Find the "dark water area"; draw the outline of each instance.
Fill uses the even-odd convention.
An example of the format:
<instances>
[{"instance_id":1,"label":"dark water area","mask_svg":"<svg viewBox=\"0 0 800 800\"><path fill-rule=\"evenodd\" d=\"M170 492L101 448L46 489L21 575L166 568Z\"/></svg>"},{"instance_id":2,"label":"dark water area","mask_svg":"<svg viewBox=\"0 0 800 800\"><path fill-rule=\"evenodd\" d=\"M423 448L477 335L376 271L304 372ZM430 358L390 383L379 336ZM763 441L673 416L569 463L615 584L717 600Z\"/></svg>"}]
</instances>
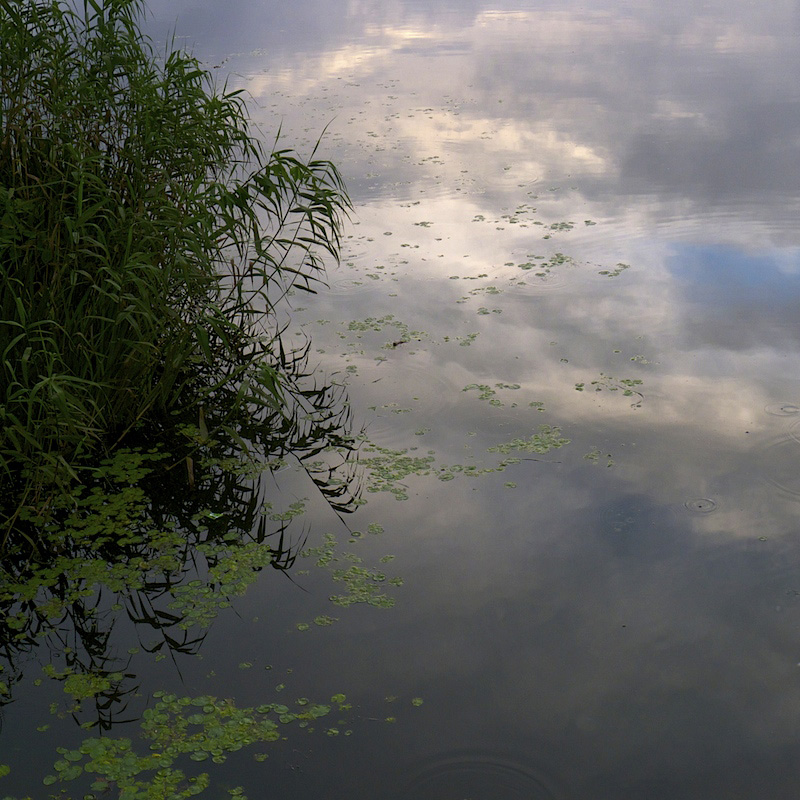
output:
<instances>
[{"instance_id":1,"label":"dark water area","mask_svg":"<svg viewBox=\"0 0 800 800\"><path fill-rule=\"evenodd\" d=\"M265 568L185 653L147 654L142 626L120 613L112 638L118 655L137 646L132 713L151 704L154 690L232 698L241 706L345 694L352 708L333 713L312 735L296 729L277 742L208 766L211 798L241 784L250 798L360 798L435 800L656 800L724 798L795 799L800 778L800 301L800 8L794 2L549 2L417 1L153 2L150 34L163 41L171 30L230 86L246 89L265 137L309 152L325 129L318 151L341 169L354 205L339 266L330 265L327 289L290 297L288 342L311 342L309 360L320 383L345 388L341 408L358 440L360 462L350 473L366 503L334 509L296 460L264 476L256 493L277 514L304 507L286 523L285 540L293 554L336 538L339 561L319 569L317 551L282 572ZM33 651L16 661L22 676L0 731L0 761L13 767L1 788L12 796L46 797L56 746L75 746L87 733L47 710L65 699L59 682L34 683L46 658ZM330 570L354 565L387 578L376 582L395 605L329 602L343 588ZM119 723L108 734L136 738L136 725Z\"/></svg>"}]
</instances>

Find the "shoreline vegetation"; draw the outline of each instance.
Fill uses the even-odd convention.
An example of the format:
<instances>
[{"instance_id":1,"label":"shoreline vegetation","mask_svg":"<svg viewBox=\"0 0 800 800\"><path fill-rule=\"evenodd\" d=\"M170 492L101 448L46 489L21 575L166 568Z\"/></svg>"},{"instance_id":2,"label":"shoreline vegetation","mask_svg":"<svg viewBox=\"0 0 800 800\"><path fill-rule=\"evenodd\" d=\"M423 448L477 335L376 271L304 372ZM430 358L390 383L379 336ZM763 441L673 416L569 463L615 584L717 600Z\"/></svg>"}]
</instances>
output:
<instances>
[{"instance_id":1,"label":"shoreline vegetation","mask_svg":"<svg viewBox=\"0 0 800 800\"><path fill-rule=\"evenodd\" d=\"M221 430L244 445L233 421L262 409L280 413L289 405L287 369L275 305L293 288L310 290L323 276L325 258L338 258L340 229L350 205L342 179L333 163L264 144L251 128L243 92L220 86L196 58L169 45L161 57L139 27L145 8L142 0L85 0L77 10L65 2L0 2L0 371L0 477L6 513L4 545L22 508L43 510L53 495L80 481L79 471L133 441L153 441L192 421L202 440Z\"/></svg>"},{"instance_id":2,"label":"shoreline vegetation","mask_svg":"<svg viewBox=\"0 0 800 800\"><path fill-rule=\"evenodd\" d=\"M360 489L352 467L357 444L343 388L328 383L308 366L309 345L283 346L280 302L295 289L310 291L324 278L325 259L338 260L341 228L351 206L341 176L332 162L284 149L278 137L270 148L252 127L243 92L218 85L197 59L169 45L161 55L141 30L144 0L0 0L0 601L0 719L18 684L37 687L45 677L61 683L66 701L49 713L75 720L90 736L72 749L58 748L59 758L41 782L65 798L65 782L86 799L117 790L119 798L163 800L191 797L214 784L195 762L221 763L241 747L283 739L285 727L307 728L334 709L349 710L341 693L322 704L299 700L296 710L272 701L247 709L209 695L179 698L156 687L140 687L139 661L196 654L215 616L251 585L265 566L288 571L298 557L316 554L286 529L303 508L273 509L263 490L269 474L291 459L303 469L330 508L340 517L355 510ZM368 571L355 556L332 577L348 587L347 601L386 605L380 570ZM155 644L120 651L113 633L118 621L158 635ZM140 728L133 740L107 735L122 713ZM18 774L9 755L0 760L0 777ZM319 566L338 559L327 551Z\"/></svg>"}]
</instances>

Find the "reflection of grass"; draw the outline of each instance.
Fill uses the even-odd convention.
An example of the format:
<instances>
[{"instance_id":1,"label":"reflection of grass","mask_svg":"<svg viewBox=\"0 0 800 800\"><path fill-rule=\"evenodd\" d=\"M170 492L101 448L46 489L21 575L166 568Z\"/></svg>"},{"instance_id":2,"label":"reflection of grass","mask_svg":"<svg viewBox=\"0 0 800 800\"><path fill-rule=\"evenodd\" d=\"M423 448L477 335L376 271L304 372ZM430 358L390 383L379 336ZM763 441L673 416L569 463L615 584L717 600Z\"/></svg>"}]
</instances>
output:
<instances>
[{"instance_id":1,"label":"reflection of grass","mask_svg":"<svg viewBox=\"0 0 800 800\"><path fill-rule=\"evenodd\" d=\"M36 562L5 560L0 585L0 641L6 656L42 644L65 656L58 666L45 664L43 675L62 684L66 703L50 707L59 718L83 716L93 705L101 730L109 727L137 690L129 659L118 658L111 649L111 631L118 614L125 609L133 622L161 634L164 640L142 645L160 661L167 653L197 653L206 626L253 583L264 566L290 567L296 552L285 548L283 529L304 512L302 500L279 512L263 501L257 486L248 500L248 477L219 470L219 464L230 459L198 459L198 465L211 464L209 473L197 471L196 500L177 511L168 504L166 514L148 489L148 481L167 482L173 474L159 471L170 457L159 451L148 452L119 450L94 473L95 484L77 488L37 521L23 513L24 521L37 526L41 552ZM129 739L99 736L72 750L63 749L46 784L94 777L93 790L114 789L122 797L174 800L199 793L208 785L208 775L188 775L177 766L180 759L219 762L246 745L276 740L279 726L292 722L306 728L327 706L314 705L293 710L276 704L241 710L230 700L180 698L154 693L160 700L144 716L141 731L155 753L140 755ZM383 587L402 583L351 554L338 558L331 547L328 558L333 579L347 588L331 600L339 606L361 603L389 607L393 602ZM11 662L8 672L1 665L0 701L10 701L12 682L22 678L22 667ZM227 503L212 490L230 478L241 504ZM332 624L335 618L320 614L313 622L321 627ZM381 527L372 523L366 531L379 534ZM278 527L271 534L258 520ZM336 736L340 727L332 726L324 732ZM115 601L111 607L105 597L110 590ZM0 777L8 770L0 763ZM253 664L240 662L241 670Z\"/></svg>"}]
</instances>

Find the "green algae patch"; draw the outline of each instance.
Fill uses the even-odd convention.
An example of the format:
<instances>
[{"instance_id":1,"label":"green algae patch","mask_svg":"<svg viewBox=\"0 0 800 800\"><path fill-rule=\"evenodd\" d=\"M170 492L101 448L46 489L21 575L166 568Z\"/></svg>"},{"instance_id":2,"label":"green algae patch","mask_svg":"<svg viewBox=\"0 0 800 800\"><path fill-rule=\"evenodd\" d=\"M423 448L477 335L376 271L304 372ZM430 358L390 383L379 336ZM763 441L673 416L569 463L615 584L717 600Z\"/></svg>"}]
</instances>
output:
<instances>
[{"instance_id":1,"label":"green algae patch","mask_svg":"<svg viewBox=\"0 0 800 800\"><path fill-rule=\"evenodd\" d=\"M597 392L605 391L616 392L621 392L624 397L639 397L631 405L633 409L640 407L645 397L639 389L643 384L643 380L632 378L619 379L601 372L600 375L596 380L591 381L590 386ZM575 383L575 390L581 392L585 391L587 387L585 382ZM631 358L632 361L640 359L637 358Z\"/></svg>"},{"instance_id":2,"label":"green algae patch","mask_svg":"<svg viewBox=\"0 0 800 800\"><path fill-rule=\"evenodd\" d=\"M630 268L630 265L625 263L620 262L616 264L615 268L609 270L609 269L599 271L598 275L599 274L603 276L612 278L617 277L623 273L626 270Z\"/></svg>"},{"instance_id":3,"label":"green algae patch","mask_svg":"<svg viewBox=\"0 0 800 800\"><path fill-rule=\"evenodd\" d=\"M284 736L282 728L293 723L311 730L310 724L330 714L333 706L346 711L345 695L334 695L329 703L298 702L294 709L279 703L268 703L253 707L238 707L231 699L220 699L212 696L184 697L155 691L153 706L144 711L140 725L141 739L135 743L129 738L94 737L85 740L75 749L58 748L59 758L54 765L54 772L43 779L44 786L70 782L84 775L91 779L91 791L103 793L113 790L119 797L140 800L180 800L201 794L211 784L208 773L187 774L185 761L224 763L230 754L255 745L276 742ZM243 790L239 789L234 795L244 799ZM151 752L139 752L143 744ZM94 799L94 793L83 796Z\"/></svg>"},{"instance_id":4,"label":"green algae patch","mask_svg":"<svg viewBox=\"0 0 800 800\"><path fill-rule=\"evenodd\" d=\"M515 452L545 454L570 443L569 439L563 438L560 427L547 425L541 425L538 432L526 438L516 438L505 443L488 448L488 452L494 452L504 454L509 454Z\"/></svg>"},{"instance_id":5,"label":"green algae patch","mask_svg":"<svg viewBox=\"0 0 800 800\"><path fill-rule=\"evenodd\" d=\"M599 449L594 447L582 457L594 465L600 464L601 460L606 460L606 467L610 468L614 466L614 461L611 453L604 453Z\"/></svg>"},{"instance_id":6,"label":"green algae patch","mask_svg":"<svg viewBox=\"0 0 800 800\"><path fill-rule=\"evenodd\" d=\"M325 535L323 545L305 549L301 553L302 558L313 558L315 566L326 569L335 583L344 586L345 592L331 594L328 599L334 605L344 608L358 604L363 604L387 609L395 605L395 600L387 591L387 586L398 587L404 583L401 577L388 575L382 568L366 566L361 556L351 552L339 552L336 537L330 533ZM325 627L337 620L324 614L315 618L314 625ZM297 626L299 630L307 630L311 627L306 623L301 623ZM394 559L392 556L384 556L380 561L385 564Z\"/></svg>"},{"instance_id":7,"label":"green algae patch","mask_svg":"<svg viewBox=\"0 0 800 800\"><path fill-rule=\"evenodd\" d=\"M403 482L411 476L426 476L432 474L432 466L435 461L434 454L417 455L414 448L397 450L370 444L365 448L364 454L358 461L366 471L368 478L366 487L368 492L389 492L398 500L408 500L408 486Z\"/></svg>"},{"instance_id":8,"label":"green algae patch","mask_svg":"<svg viewBox=\"0 0 800 800\"><path fill-rule=\"evenodd\" d=\"M497 406L503 406L504 404L497 395L499 390L506 390L515 391L521 388L520 384L498 382L493 385L473 383L466 386L462 389L462 392L477 392L478 400L487 401L490 405ZM511 406L516 407L517 403L512 403Z\"/></svg>"}]
</instances>

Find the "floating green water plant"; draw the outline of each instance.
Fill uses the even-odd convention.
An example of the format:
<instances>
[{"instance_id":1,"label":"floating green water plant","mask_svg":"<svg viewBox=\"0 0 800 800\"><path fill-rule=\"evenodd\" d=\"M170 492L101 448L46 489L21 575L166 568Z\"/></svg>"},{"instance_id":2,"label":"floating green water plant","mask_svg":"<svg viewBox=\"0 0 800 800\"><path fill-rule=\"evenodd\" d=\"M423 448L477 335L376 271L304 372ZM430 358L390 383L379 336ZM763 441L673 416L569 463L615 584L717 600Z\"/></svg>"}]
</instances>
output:
<instances>
[{"instance_id":1,"label":"floating green water plant","mask_svg":"<svg viewBox=\"0 0 800 800\"><path fill-rule=\"evenodd\" d=\"M597 273L606 277L618 277L621 273L630 268L630 265L625 263L620 262L616 264L615 269L606 269L602 270Z\"/></svg>"},{"instance_id":2,"label":"floating green water plant","mask_svg":"<svg viewBox=\"0 0 800 800\"><path fill-rule=\"evenodd\" d=\"M392 493L397 500L408 500L408 488L404 482L409 475L425 476L430 474L435 457L430 451L424 455L416 455L416 448L396 450L369 443L359 461L368 474L367 491L372 493L386 491Z\"/></svg>"},{"instance_id":3,"label":"floating green water plant","mask_svg":"<svg viewBox=\"0 0 800 800\"><path fill-rule=\"evenodd\" d=\"M547 259L543 256L528 255L529 261L515 265L520 269L524 271L534 271L536 277L544 278L549 276L554 269L565 264L575 264L574 260L570 257L562 253L558 252ZM509 265L513 265L512 261Z\"/></svg>"},{"instance_id":4,"label":"floating green water plant","mask_svg":"<svg viewBox=\"0 0 800 800\"><path fill-rule=\"evenodd\" d=\"M599 378L590 382L596 393L605 390L612 392L622 391L623 396L630 397L639 397L631 405L632 408L638 408L644 400L644 396L639 389L643 384L643 380L631 378L619 379L601 372ZM585 390L586 386L585 382L580 382L575 384L575 390L581 392Z\"/></svg>"},{"instance_id":5,"label":"floating green water plant","mask_svg":"<svg viewBox=\"0 0 800 800\"><path fill-rule=\"evenodd\" d=\"M10 701L14 684L22 680L24 659L16 658L39 646L59 654L66 638L71 643L64 662L44 674L65 684L72 703L67 712L76 713L86 699L96 706L101 725L124 700L135 678L130 669L131 659L109 652L110 635L117 619L125 614L135 623L161 636L141 649L160 660L169 652L194 652L212 621L251 586L264 568L290 569L303 539L294 544L287 530L305 508L301 499L280 507L265 500L262 489L270 470L284 464L289 456L304 469L332 508L343 514L355 507L346 463L351 440L341 426L348 420L328 404L337 402L320 387L300 395L296 385L285 397L305 402L296 417L276 412L278 425L244 427L250 449L240 452L241 438L224 432L189 451L192 457L173 455L159 448L139 449L117 448L110 457L93 466L77 467L80 483L52 496L47 507L25 504L18 509L14 532L7 540L0 568L0 647L2 651L0 705ZM261 455L261 474L252 475L252 455ZM187 464L193 461L194 484L187 493ZM181 432L173 443L181 447ZM141 648L128 648L131 657Z\"/></svg>"},{"instance_id":6,"label":"floating green water plant","mask_svg":"<svg viewBox=\"0 0 800 800\"><path fill-rule=\"evenodd\" d=\"M521 388L519 384L509 384L501 382L494 383L494 388L486 384L470 384L463 388L462 392L478 391L478 399L488 401L490 405L499 406L505 405L497 396L497 390L517 390ZM517 403L511 403L512 407L516 407Z\"/></svg>"},{"instance_id":7,"label":"floating green water plant","mask_svg":"<svg viewBox=\"0 0 800 800\"><path fill-rule=\"evenodd\" d=\"M504 454L519 452L544 454L570 443L570 440L563 437L560 427L547 425L540 425L537 432L526 438L519 437L501 444L488 448L488 452L494 452Z\"/></svg>"},{"instance_id":8,"label":"floating green water plant","mask_svg":"<svg viewBox=\"0 0 800 800\"><path fill-rule=\"evenodd\" d=\"M610 468L610 467L614 466L614 461L611 453L604 454L600 449L594 447L593 449L584 455L584 459L596 465L600 462L601 458L607 459L606 463L606 467Z\"/></svg>"},{"instance_id":9,"label":"floating green water plant","mask_svg":"<svg viewBox=\"0 0 800 800\"><path fill-rule=\"evenodd\" d=\"M333 594L328 598L335 606L346 607L357 604L365 604L378 607L388 608L394 605L394 598L387 594L385 589L386 585L396 587L402 585L402 579L396 576L390 577L381 569L365 567L361 557L352 552L338 553L336 537L330 533L325 535L323 545L303 550L301 554L304 558L314 558L316 566L329 570L332 580L345 586L347 591L340 594ZM335 620L325 615L314 619L315 625L329 625ZM388 563L393 560L393 556L384 556L380 563ZM297 627L301 630L307 630L309 625L302 623Z\"/></svg>"},{"instance_id":10,"label":"floating green water plant","mask_svg":"<svg viewBox=\"0 0 800 800\"><path fill-rule=\"evenodd\" d=\"M83 778L90 780L90 793L82 792L84 798L102 797L112 790L122 800L177 800L198 795L210 787L209 773L188 774L174 764L185 761L224 763L230 754L252 745L275 742L284 735L282 728L293 723L310 730L313 723L329 714L335 705L341 712L350 709L343 694L334 695L328 704L312 704L304 698L298 701L294 710L284 704L268 703L253 707L240 708L231 700L210 696L180 697L162 692L154 692L155 704L144 712L140 728L143 740L149 743L149 753L140 755L130 738L95 737L86 739L74 749L59 748L60 759L54 763L54 772L43 779L45 785L63 784ZM235 797L244 798L243 789L238 787L228 792Z\"/></svg>"}]
</instances>

